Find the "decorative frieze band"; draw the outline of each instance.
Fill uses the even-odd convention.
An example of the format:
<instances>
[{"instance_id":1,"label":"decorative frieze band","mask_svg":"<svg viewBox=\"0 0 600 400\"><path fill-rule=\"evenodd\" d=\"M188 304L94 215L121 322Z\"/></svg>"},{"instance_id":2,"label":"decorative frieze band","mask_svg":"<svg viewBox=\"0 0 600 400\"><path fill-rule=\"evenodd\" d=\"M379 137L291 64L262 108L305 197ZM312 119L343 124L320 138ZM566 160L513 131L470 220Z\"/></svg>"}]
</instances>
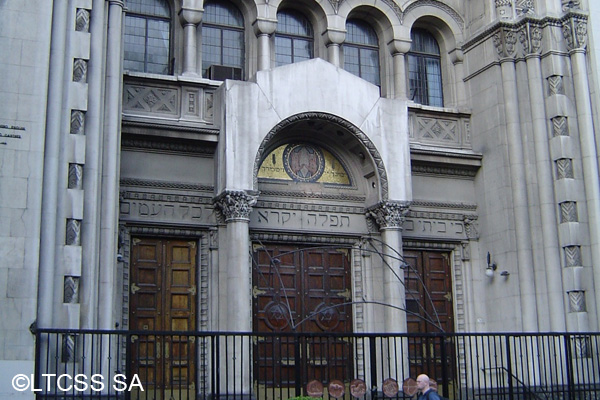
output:
<instances>
[{"instance_id":1,"label":"decorative frieze band","mask_svg":"<svg viewBox=\"0 0 600 400\"><path fill-rule=\"evenodd\" d=\"M410 202L390 202L381 203L367 210L366 214L369 218L373 219L380 229L389 228L401 228L409 211Z\"/></svg>"},{"instance_id":2,"label":"decorative frieze band","mask_svg":"<svg viewBox=\"0 0 600 400\"><path fill-rule=\"evenodd\" d=\"M250 214L252 210L252 206L257 203L257 196L250 195L243 191L225 191L214 199L213 201L215 208L224 218L225 222L234 221L249 221Z\"/></svg>"}]
</instances>

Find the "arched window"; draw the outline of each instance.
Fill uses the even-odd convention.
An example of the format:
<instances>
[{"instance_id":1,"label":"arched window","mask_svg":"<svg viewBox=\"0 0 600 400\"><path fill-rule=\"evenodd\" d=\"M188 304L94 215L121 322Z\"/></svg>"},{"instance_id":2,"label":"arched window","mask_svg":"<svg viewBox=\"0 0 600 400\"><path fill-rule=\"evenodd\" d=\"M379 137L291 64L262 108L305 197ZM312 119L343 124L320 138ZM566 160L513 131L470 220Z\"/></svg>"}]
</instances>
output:
<instances>
[{"instance_id":1,"label":"arched window","mask_svg":"<svg viewBox=\"0 0 600 400\"><path fill-rule=\"evenodd\" d=\"M277 13L277 29L275 33L275 47L276 65L279 66L313 58L313 31L310 22L300 13L290 10L284 10Z\"/></svg>"},{"instance_id":2,"label":"arched window","mask_svg":"<svg viewBox=\"0 0 600 400\"><path fill-rule=\"evenodd\" d=\"M202 68L204 77L221 80L226 78L241 79L244 65L244 22L242 13L232 3L224 2L208 2L204 4L204 9L202 27Z\"/></svg>"},{"instance_id":3,"label":"arched window","mask_svg":"<svg viewBox=\"0 0 600 400\"><path fill-rule=\"evenodd\" d=\"M437 42L433 36L428 31L421 29L413 29L411 32L412 43L410 52L408 54L408 61L410 92L410 98L417 103L434 106L443 107L442 79L441 72L440 50Z\"/></svg>"},{"instance_id":4,"label":"arched window","mask_svg":"<svg viewBox=\"0 0 600 400\"><path fill-rule=\"evenodd\" d=\"M167 0L126 0L127 12L124 25L124 69L134 71L162 74L171 74L170 55L171 21L171 12Z\"/></svg>"},{"instance_id":5,"label":"arched window","mask_svg":"<svg viewBox=\"0 0 600 400\"><path fill-rule=\"evenodd\" d=\"M376 85L380 86L379 49L379 45L377 36L373 28L362 20L347 20L346 27L346 39L343 46L344 60L344 69Z\"/></svg>"}]
</instances>

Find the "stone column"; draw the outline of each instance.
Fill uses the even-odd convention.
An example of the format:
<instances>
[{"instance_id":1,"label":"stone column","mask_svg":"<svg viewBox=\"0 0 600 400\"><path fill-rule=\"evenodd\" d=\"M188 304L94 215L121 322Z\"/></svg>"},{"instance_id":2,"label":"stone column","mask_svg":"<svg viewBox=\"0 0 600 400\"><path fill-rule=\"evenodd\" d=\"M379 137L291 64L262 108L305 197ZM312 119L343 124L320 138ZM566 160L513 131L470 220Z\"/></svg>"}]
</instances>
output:
<instances>
[{"instance_id":1,"label":"stone column","mask_svg":"<svg viewBox=\"0 0 600 400\"><path fill-rule=\"evenodd\" d=\"M261 18L257 18L253 25L254 27L255 33L258 39L258 58L257 67L258 71L267 70L271 68L271 54L270 37L275 32L277 25L277 20Z\"/></svg>"},{"instance_id":2,"label":"stone column","mask_svg":"<svg viewBox=\"0 0 600 400\"><path fill-rule=\"evenodd\" d=\"M504 108L508 150L508 158L514 211L515 237L517 249L517 262L519 274L520 300L521 301L523 330L527 332L538 331L536 296L531 234L529 217L526 174L524 159L521 126L519 114L519 103L515 65L515 54L517 39L517 32L510 28L502 28L492 37L500 58Z\"/></svg>"},{"instance_id":3,"label":"stone column","mask_svg":"<svg viewBox=\"0 0 600 400\"><path fill-rule=\"evenodd\" d=\"M587 33L587 18L580 14L571 13L570 17L563 26L563 34L568 46L572 66L575 101L583 168L583 173L588 219L590 249L592 258L594 281L596 285L600 285L600 189L598 161L598 142L594 130L586 59ZM596 313L600 316L600 293L595 292ZM588 326L579 326L578 330L588 330ZM582 285L579 293L584 294ZM590 284L585 286L591 289ZM574 311L586 311L578 309Z\"/></svg>"},{"instance_id":4,"label":"stone column","mask_svg":"<svg viewBox=\"0 0 600 400\"><path fill-rule=\"evenodd\" d=\"M526 61L528 80L536 165L536 174L538 178L538 192L541 217L544 263L546 270L546 281L550 314L550 327L552 331L564 331L566 328L564 300L562 281L561 256L559 240L557 233L557 204L554 196L553 165L550 153L545 105L542 71L541 66L542 27L528 21L521 29L519 36Z\"/></svg>"},{"instance_id":5,"label":"stone column","mask_svg":"<svg viewBox=\"0 0 600 400\"><path fill-rule=\"evenodd\" d=\"M345 41L346 32L341 30L332 29L328 29L323 33L325 45L326 45L328 54L327 55L329 62L337 67L341 67L340 54L340 45Z\"/></svg>"},{"instance_id":6,"label":"stone column","mask_svg":"<svg viewBox=\"0 0 600 400\"><path fill-rule=\"evenodd\" d=\"M395 39L388 43L388 47L393 57L393 64L394 86L395 98L408 99L407 80L407 73L405 63L406 54L410 49L412 40L408 39L403 40Z\"/></svg>"},{"instance_id":7,"label":"stone column","mask_svg":"<svg viewBox=\"0 0 600 400\"><path fill-rule=\"evenodd\" d=\"M187 74L197 75L198 73L197 65L198 53L196 37L197 39L197 28L202 19L203 11L201 7L201 1L197 0L183 0L183 4L179 14L180 21L183 27L184 33L183 66L183 75L189 75Z\"/></svg>"},{"instance_id":8,"label":"stone column","mask_svg":"<svg viewBox=\"0 0 600 400\"><path fill-rule=\"evenodd\" d=\"M115 329L114 304L116 285L116 269L118 226L119 182L121 127L121 106L122 58L122 32L124 3L120 0L109 0L108 23L105 104L104 144L102 170L102 211L100 225L100 269L99 278L98 329Z\"/></svg>"},{"instance_id":9,"label":"stone column","mask_svg":"<svg viewBox=\"0 0 600 400\"><path fill-rule=\"evenodd\" d=\"M367 215L375 220L381 232L383 244L383 295L385 304L389 306L385 308L385 333L402 333L407 331L406 315L404 311L405 305L405 295L403 263L401 258L402 254L402 225L409 208L409 202L390 202L381 203L374 207L370 208Z\"/></svg>"},{"instance_id":10,"label":"stone column","mask_svg":"<svg viewBox=\"0 0 600 400\"><path fill-rule=\"evenodd\" d=\"M459 48L455 48L449 52L450 59L454 66L454 84L456 95L456 101L459 106L467 106L467 96L464 83L464 67L463 63L464 59L464 55L463 51Z\"/></svg>"},{"instance_id":11,"label":"stone column","mask_svg":"<svg viewBox=\"0 0 600 400\"><path fill-rule=\"evenodd\" d=\"M38 289L37 326L41 328L52 328L53 318L53 312L55 305L55 286L57 243L58 206L59 172L59 164L63 108L66 39L67 27L67 2L54 2L53 7L48 94L44 159L44 171L43 175L40 246Z\"/></svg>"},{"instance_id":12,"label":"stone column","mask_svg":"<svg viewBox=\"0 0 600 400\"><path fill-rule=\"evenodd\" d=\"M382 264L383 301L386 305L384 309L384 333L401 334L407 332L406 303L406 292L404 282L404 264L402 260L402 226L409 209L409 202L395 202L387 201L379 204L369 209L367 215L375 220L380 230L382 238ZM390 359L387 364L383 366L383 376L401 380L400 371L408 371L408 343L406 339L392 338L386 342L382 343L383 354L396 354L395 360Z\"/></svg>"},{"instance_id":13,"label":"stone column","mask_svg":"<svg viewBox=\"0 0 600 400\"><path fill-rule=\"evenodd\" d=\"M219 211L225 219L226 229L227 247L221 250L226 257L219 267L227 269L227 310L228 330L234 332L250 332L252 328L251 265L250 256L249 217L257 198L242 191L225 191L214 199L215 209ZM235 390L236 394L249 394L251 389L250 380L250 360L245 356L248 352L250 344L247 338L235 338L235 344L227 354L227 359L235 368L228 368L229 393Z\"/></svg>"}]
</instances>

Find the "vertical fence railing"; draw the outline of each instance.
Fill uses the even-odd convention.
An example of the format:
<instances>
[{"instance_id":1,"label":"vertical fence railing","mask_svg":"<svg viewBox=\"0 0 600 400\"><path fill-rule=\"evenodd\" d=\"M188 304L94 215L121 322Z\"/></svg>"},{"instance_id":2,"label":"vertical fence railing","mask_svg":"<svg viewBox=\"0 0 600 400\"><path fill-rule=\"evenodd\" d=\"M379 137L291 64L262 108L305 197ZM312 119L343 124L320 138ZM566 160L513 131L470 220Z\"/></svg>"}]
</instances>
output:
<instances>
[{"instance_id":1,"label":"vertical fence railing","mask_svg":"<svg viewBox=\"0 0 600 400\"><path fill-rule=\"evenodd\" d=\"M453 400L538 400L563 399L574 400L600 398L600 333L530 334L434 334L427 335L342 334L187 332L110 331L43 329L36 332L35 354L36 370L33 388L37 399L215 400L234 399L283 400L308 394L326 399L349 399L410 398L412 381L418 374L425 373L436 380L438 391Z\"/></svg>"}]
</instances>

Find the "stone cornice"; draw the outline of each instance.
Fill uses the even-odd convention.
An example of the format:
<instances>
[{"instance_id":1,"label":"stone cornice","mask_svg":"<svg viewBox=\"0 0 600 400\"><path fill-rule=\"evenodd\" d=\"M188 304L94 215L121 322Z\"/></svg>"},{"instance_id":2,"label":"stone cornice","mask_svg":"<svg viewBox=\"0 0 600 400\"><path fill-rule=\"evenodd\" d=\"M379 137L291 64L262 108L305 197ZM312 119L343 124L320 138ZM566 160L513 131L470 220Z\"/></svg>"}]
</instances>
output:
<instances>
[{"instance_id":1,"label":"stone cornice","mask_svg":"<svg viewBox=\"0 0 600 400\"><path fill-rule=\"evenodd\" d=\"M498 21L484 29L465 42L462 47L462 50L466 53L479 44L487 40L502 29L515 31L519 31L527 24L540 27L542 29L550 26L561 27L568 21L572 19L583 20L587 20L587 14L579 11L571 11L560 17L555 17L549 16L542 18L536 18L529 16L525 16L514 21Z\"/></svg>"},{"instance_id":2,"label":"stone cornice","mask_svg":"<svg viewBox=\"0 0 600 400\"><path fill-rule=\"evenodd\" d=\"M121 142L122 149L135 149L151 151L168 152L186 153L203 156L212 156L214 153L214 147L199 144L180 141L153 140L147 137L141 138L130 137L129 135L124 135Z\"/></svg>"},{"instance_id":3,"label":"stone cornice","mask_svg":"<svg viewBox=\"0 0 600 400\"><path fill-rule=\"evenodd\" d=\"M214 186L208 185L199 185L181 182L161 181L151 180L133 179L125 178L120 180L120 186L133 187L139 187L152 188L163 189L186 190L197 191L210 192L214 192Z\"/></svg>"},{"instance_id":4,"label":"stone cornice","mask_svg":"<svg viewBox=\"0 0 600 400\"><path fill-rule=\"evenodd\" d=\"M316 193L312 193L288 191L260 190L261 200L263 196L283 197L292 198L313 199L332 200L336 200L352 202L364 202L367 198L364 196L355 196L347 194L338 194Z\"/></svg>"}]
</instances>

